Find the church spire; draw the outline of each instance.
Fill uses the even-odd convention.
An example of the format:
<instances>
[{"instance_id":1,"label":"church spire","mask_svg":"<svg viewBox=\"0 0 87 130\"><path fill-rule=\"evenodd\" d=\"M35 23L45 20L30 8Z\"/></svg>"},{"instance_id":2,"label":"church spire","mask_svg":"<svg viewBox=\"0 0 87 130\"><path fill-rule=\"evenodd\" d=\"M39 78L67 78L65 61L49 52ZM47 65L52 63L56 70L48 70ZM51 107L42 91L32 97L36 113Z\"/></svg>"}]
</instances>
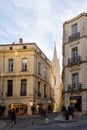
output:
<instances>
[{"instance_id":1,"label":"church spire","mask_svg":"<svg viewBox=\"0 0 87 130\"><path fill-rule=\"evenodd\" d=\"M59 69L57 71L61 72L60 71L60 69L59 60L57 56L57 55L56 42L54 42L54 49L53 56L53 60L52 61L54 67L55 65L55 68Z\"/></svg>"},{"instance_id":2,"label":"church spire","mask_svg":"<svg viewBox=\"0 0 87 130\"><path fill-rule=\"evenodd\" d=\"M54 43L54 48L53 59L55 62L57 59L57 52L56 47L56 43Z\"/></svg>"}]
</instances>

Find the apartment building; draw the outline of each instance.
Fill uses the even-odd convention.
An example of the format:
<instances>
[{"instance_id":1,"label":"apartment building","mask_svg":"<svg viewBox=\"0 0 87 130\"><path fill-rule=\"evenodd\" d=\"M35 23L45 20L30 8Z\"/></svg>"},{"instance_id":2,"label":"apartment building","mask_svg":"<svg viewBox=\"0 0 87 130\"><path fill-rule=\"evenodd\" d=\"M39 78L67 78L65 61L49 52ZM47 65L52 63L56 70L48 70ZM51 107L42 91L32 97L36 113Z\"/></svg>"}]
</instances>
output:
<instances>
[{"instance_id":1,"label":"apartment building","mask_svg":"<svg viewBox=\"0 0 87 130\"><path fill-rule=\"evenodd\" d=\"M87 113L87 13L82 13L76 17L69 20L64 23L63 28L63 44L62 48L63 56L63 71L62 75L63 83L63 96L64 104L65 104L67 108L69 104L72 103L76 111L78 111L82 113L82 114Z\"/></svg>"},{"instance_id":2,"label":"apartment building","mask_svg":"<svg viewBox=\"0 0 87 130\"><path fill-rule=\"evenodd\" d=\"M6 106L6 110L5 115L7 115L9 109L11 108L15 108L16 110L16 114L20 115L21 114L31 114L31 106L34 104L36 107L36 112L39 113L40 108L45 108L47 112L48 106L48 102L51 101L51 100L53 93L52 94L53 89L51 88L50 81L51 63L50 61L37 45L34 43L23 43L23 39L21 38L20 38L18 43L6 44L0 45L0 102L4 105Z\"/></svg>"}]
</instances>

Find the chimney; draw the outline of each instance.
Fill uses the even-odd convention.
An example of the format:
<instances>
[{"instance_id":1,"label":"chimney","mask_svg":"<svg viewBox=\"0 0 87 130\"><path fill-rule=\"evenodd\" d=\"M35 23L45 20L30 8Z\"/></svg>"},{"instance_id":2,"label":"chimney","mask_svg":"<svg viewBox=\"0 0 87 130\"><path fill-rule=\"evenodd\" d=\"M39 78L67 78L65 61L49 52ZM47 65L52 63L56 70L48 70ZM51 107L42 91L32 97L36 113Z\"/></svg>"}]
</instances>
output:
<instances>
[{"instance_id":1,"label":"chimney","mask_svg":"<svg viewBox=\"0 0 87 130\"><path fill-rule=\"evenodd\" d=\"M19 44L22 44L23 43L23 39L21 38L19 38Z\"/></svg>"}]
</instances>

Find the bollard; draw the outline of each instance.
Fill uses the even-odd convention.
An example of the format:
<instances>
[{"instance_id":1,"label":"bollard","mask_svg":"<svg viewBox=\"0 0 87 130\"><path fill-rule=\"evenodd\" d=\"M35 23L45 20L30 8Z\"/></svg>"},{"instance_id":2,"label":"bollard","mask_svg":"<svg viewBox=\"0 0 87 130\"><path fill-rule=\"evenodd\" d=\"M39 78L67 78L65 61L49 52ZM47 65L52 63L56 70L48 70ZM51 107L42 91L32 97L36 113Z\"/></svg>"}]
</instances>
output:
<instances>
[{"instance_id":1,"label":"bollard","mask_svg":"<svg viewBox=\"0 0 87 130\"><path fill-rule=\"evenodd\" d=\"M72 115L69 116L69 121L70 121L74 120L72 119Z\"/></svg>"},{"instance_id":2,"label":"bollard","mask_svg":"<svg viewBox=\"0 0 87 130\"><path fill-rule=\"evenodd\" d=\"M31 126L34 126L35 123L34 119L31 119Z\"/></svg>"},{"instance_id":3,"label":"bollard","mask_svg":"<svg viewBox=\"0 0 87 130\"><path fill-rule=\"evenodd\" d=\"M47 117L45 120L45 124L49 124L49 119Z\"/></svg>"},{"instance_id":4,"label":"bollard","mask_svg":"<svg viewBox=\"0 0 87 130\"><path fill-rule=\"evenodd\" d=\"M9 124L9 128L12 129L13 127L13 123L11 121Z\"/></svg>"}]
</instances>

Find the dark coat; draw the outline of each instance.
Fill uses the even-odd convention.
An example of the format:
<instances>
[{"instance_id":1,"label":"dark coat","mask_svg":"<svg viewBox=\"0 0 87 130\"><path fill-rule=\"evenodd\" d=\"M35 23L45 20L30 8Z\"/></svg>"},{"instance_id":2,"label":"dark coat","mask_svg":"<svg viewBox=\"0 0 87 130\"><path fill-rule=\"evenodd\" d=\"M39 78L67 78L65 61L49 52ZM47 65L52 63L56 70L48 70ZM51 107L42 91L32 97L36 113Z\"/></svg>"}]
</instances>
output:
<instances>
[{"instance_id":1,"label":"dark coat","mask_svg":"<svg viewBox=\"0 0 87 130\"><path fill-rule=\"evenodd\" d=\"M12 110L11 113L11 119L14 120L16 119L15 110Z\"/></svg>"},{"instance_id":2,"label":"dark coat","mask_svg":"<svg viewBox=\"0 0 87 130\"><path fill-rule=\"evenodd\" d=\"M69 105L68 110L69 115L73 115L73 108L74 107L70 106Z\"/></svg>"}]
</instances>

